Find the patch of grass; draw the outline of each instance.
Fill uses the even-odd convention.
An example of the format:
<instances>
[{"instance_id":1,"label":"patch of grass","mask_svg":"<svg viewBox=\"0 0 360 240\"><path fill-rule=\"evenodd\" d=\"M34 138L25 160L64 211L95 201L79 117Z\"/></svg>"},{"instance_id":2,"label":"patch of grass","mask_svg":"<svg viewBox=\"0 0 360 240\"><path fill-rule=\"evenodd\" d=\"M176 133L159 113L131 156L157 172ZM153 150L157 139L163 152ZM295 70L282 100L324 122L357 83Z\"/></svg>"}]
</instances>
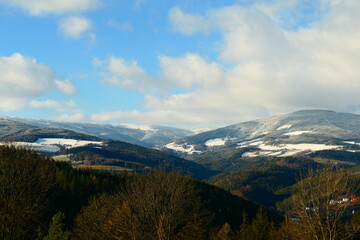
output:
<instances>
[{"instance_id":1,"label":"patch of grass","mask_svg":"<svg viewBox=\"0 0 360 240\"><path fill-rule=\"evenodd\" d=\"M51 157L56 161L70 162L71 161L69 157L71 156L68 155L59 155Z\"/></svg>"}]
</instances>

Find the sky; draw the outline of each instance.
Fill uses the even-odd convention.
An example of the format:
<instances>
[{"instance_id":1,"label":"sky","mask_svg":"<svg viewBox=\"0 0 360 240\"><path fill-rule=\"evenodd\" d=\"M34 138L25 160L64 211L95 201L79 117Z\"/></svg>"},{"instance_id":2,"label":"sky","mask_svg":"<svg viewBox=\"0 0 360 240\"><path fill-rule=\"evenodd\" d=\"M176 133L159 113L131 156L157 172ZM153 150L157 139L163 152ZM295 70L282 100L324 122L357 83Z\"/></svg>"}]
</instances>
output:
<instances>
[{"instance_id":1,"label":"sky","mask_svg":"<svg viewBox=\"0 0 360 240\"><path fill-rule=\"evenodd\" d=\"M360 114L360 0L354 0L174 0L0 0L0 115L74 122L121 123L147 125L162 125L186 128L218 127L250 120L306 109L326 109Z\"/></svg>"}]
</instances>

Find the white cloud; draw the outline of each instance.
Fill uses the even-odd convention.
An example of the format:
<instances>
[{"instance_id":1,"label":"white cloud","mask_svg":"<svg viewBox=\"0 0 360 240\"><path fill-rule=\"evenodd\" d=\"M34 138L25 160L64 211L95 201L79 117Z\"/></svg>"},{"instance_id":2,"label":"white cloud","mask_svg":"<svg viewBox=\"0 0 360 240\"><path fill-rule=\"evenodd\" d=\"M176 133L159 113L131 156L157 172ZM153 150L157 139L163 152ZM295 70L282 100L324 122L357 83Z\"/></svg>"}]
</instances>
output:
<instances>
[{"instance_id":1,"label":"white cloud","mask_svg":"<svg viewBox=\"0 0 360 240\"><path fill-rule=\"evenodd\" d=\"M208 32L209 30L209 24L207 20L203 17L184 13L179 7L173 7L169 12L169 19L175 31L182 32L180 33L187 34L192 34L198 32Z\"/></svg>"},{"instance_id":2,"label":"white cloud","mask_svg":"<svg viewBox=\"0 0 360 240\"><path fill-rule=\"evenodd\" d=\"M92 23L89 19L82 17L73 16L66 18L62 19L59 23L59 29L62 34L66 37L74 39L78 39L82 37L85 33L89 33L89 36L92 41L96 39L95 35L89 31L92 29Z\"/></svg>"},{"instance_id":3,"label":"white cloud","mask_svg":"<svg viewBox=\"0 0 360 240\"><path fill-rule=\"evenodd\" d=\"M175 30L184 34L209 33L216 31L222 35L221 41L215 43L218 47L218 58L210 61L195 53L189 53L181 57L159 56L159 73L155 76L151 76L134 61L128 62L122 59L120 66L107 69L115 75L128 76L128 85L122 83L122 87L132 86L146 82L145 90L153 88L170 90L175 89L180 91L170 91L159 94L155 91L141 91L146 93L143 106L146 111L120 111L99 113L92 116L93 121L104 121L115 120L125 122L156 124L200 125L208 124L214 126L225 125L275 114L285 113L302 109L331 109L339 111L360 111L360 47L360 16L358 12L360 1L354 0L341 1L333 0L323 0L310 11L314 12L308 15L298 0L292 1L260 1L248 7L236 6L208 10L203 16L189 14L177 7L169 11L169 18ZM301 15L297 18L283 14L289 11ZM118 78L112 80L117 83ZM286 19L292 22L286 23Z\"/></svg>"},{"instance_id":4,"label":"white cloud","mask_svg":"<svg viewBox=\"0 0 360 240\"><path fill-rule=\"evenodd\" d=\"M111 85L115 85L124 88L138 91L147 94L153 94L168 91L172 89L183 89L187 90L196 89L200 87L216 87L220 83L222 76L222 72L220 66L214 62L208 63L205 59L198 55L189 53L182 57L177 58L173 58L163 55L159 56L160 73L156 76L152 76L139 66L137 62L133 60L128 61L122 58L110 57L106 61L102 61L96 58L92 61L95 66L105 68L105 70L103 82Z\"/></svg>"},{"instance_id":5,"label":"white cloud","mask_svg":"<svg viewBox=\"0 0 360 240\"><path fill-rule=\"evenodd\" d=\"M25 57L19 53L15 53L9 57L0 57L0 109L9 111L18 109L27 105L29 100L49 91L51 91L57 78L55 72L49 67L36 61L36 59Z\"/></svg>"},{"instance_id":6,"label":"white cloud","mask_svg":"<svg viewBox=\"0 0 360 240\"><path fill-rule=\"evenodd\" d=\"M72 109L76 107L76 103L74 101L60 102L54 100L48 99L43 101L33 100L29 103L29 106L35 108L55 108L57 111L62 112L69 111L67 110Z\"/></svg>"},{"instance_id":7,"label":"white cloud","mask_svg":"<svg viewBox=\"0 0 360 240\"><path fill-rule=\"evenodd\" d=\"M0 4L9 5L7 6L17 7L22 9L32 15L60 14L76 13L80 13L84 12L98 8L101 4L101 0L0 0Z\"/></svg>"},{"instance_id":8,"label":"white cloud","mask_svg":"<svg viewBox=\"0 0 360 240\"><path fill-rule=\"evenodd\" d=\"M296 12L303 13L297 1L286 2L282 1L269 2L263 1L250 7L233 6L209 10L202 16L185 13L179 8L172 9L169 13L169 18L176 30L184 34L204 33L213 30L221 31L222 37L216 62L207 62L201 56L191 53L179 58L159 57L161 70L158 79L166 87L177 87L183 90L183 94L158 95L149 93L145 98L143 106L148 112L114 112L104 113L103 119L114 119L141 123L144 119L148 124L160 122L166 124L209 124L215 126L224 125L251 119L303 109L331 109L339 111L360 110L360 47L360 16L358 12L360 1L355 0L341 1L324 1L314 8L314 14L320 13L320 17L308 16L301 16L297 19L291 19L283 13ZM285 18L293 22L284 24ZM94 119L101 119L101 116L93 115ZM194 25L187 27L192 21ZM325 10L327 4L330 8Z\"/></svg>"},{"instance_id":9,"label":"white cloud","mask_svg":"<svg viewBox=\"0 0 360 240\"><path fill-rule=\"evenodd\" d=\"M207 63L201 56L194 54L187 54L183 57L179 58L172 58L165 56L159 56L160 65L162 70L162 77L170 84L175 87L179 87L187 89L192 89L194 86L211 87L217 86L222 76L221 69L217 63Z\"/></svg>"},{"instance_id":10,"label":"white cloud","mask_svg":"<svg viewBox=\"0 0 360 240\"><path fill-rule=\"evenodd\" d=\"M57 80L59 79L55 80L55 84L56 86L62 93L67 94L74 94L76 93L76 89L72 82L66 79L64 80Z\"/></svg>"},{"instance_id":11,"label":"white cloud","mask_svg":"<svg viewBox=\"0 0 360 240\"><path fill-rule=\"evenodd\" d=\"M63 122L80 122L85 120L86 118L84 114L82 113L76 113L74 114L64 114L56 117L48 118L51 120Z\"/></svg>"},{"instance_id":12,"label":"white cloud","mask_svg":"<svg viewBox=\"0 0 360 240\"><path fill-rule=\"evenodd\" d=\"M145 93L154 89L158 88L158 83L156 79L150 75L145 72L141 67L139 67L137 62L132 60L133 61L128 61L122 58L111 57L107 59L106 66L107 73L103 82L112 85L120 86L120 87L129 89L134 90Z\"/></svg>"}]
</instances>

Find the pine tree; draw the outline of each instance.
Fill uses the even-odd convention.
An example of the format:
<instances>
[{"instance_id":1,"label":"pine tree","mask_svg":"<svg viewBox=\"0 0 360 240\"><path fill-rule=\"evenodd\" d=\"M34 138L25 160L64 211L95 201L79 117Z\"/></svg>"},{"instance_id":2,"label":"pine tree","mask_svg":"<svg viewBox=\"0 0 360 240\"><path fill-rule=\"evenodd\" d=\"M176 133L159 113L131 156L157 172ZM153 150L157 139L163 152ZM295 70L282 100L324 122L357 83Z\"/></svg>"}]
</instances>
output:
<instances>
[{"instance_id":1,"label":"pine tree","mask_svg":"<svg viewBox=\"0 0 360 240\"><path fill-rule=\"evenodd\" d=\"M61 212L59 212L53 216L52 221L50 224L49 230L48 232L48 236L45 237L44 240L68 240L70 235L70 232L66 231L64 231L65 224L63 222L65 215Z\"/></svg>"}]
</instances>

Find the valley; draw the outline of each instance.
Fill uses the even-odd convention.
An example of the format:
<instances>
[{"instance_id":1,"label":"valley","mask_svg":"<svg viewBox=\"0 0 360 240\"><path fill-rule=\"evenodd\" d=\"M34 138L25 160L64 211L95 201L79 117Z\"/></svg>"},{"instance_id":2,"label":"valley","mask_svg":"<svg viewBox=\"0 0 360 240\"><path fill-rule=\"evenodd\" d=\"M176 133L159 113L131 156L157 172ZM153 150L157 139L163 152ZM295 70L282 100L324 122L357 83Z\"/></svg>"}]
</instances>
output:
<instances>
[{"instance_id":1,"label":"valley","mask_svg":"<svg viewBox=\"0 0 360 240\"><path fill-rule=\"evenodd\" d=\"M353 191L329 198L328 202L340 202L344 199L358 199L360 191L357 187L360 180L360 115L311 110L299 112L241 123L192 135L189 132L162 127L157 129L167 129L167 142L158 143L164 140L163 133L153 137L153 142L139 145L134 144L133 125L130 130L123 127L116 130L116 136L112 139L102 133L105 127L107 131L116 126L78 123L64 123L6 118L0 119L0 148L18 148L22 151L35 151L42 157L49 157L54 160L58 168L57 175L64 188L61 198L68 203L59 205L61 210L70 212L87 221L88 217L77 213L81 208L87 211L84 207L91 195L97 192L102 194L98 201L108 204L120 196L109 193L120 191L130 197L134 194L146 194L147 189L158 190L151 185L155 182L160 186L167 178L178 179L171 174L179 174L201 180L195 183L197 191L186 197L196 199L216 217L211 220L211 228L220 234L220 228L230 223L240 235L245 226L236 215L245 208L251 219L256 219L255 212L259 212L259 206L265 207L268 215L276 222L283 218L285 213L289 213L292 218L297 219L293 212L294 196L300 191L299 187L305 181L316 182L319 177L344 172ZM352 219L353 214L358 213L360 204L355 200L346 204L347 211L342 217ZM86 237L92 223L86 221L85 225L78 225L74 233ZM112 211L101 208L98 203L90 201L93 211ZM112 182L123 186L117 191L106 182ZM160 187L172 192L179 188L171 185ZM129 142L117 140L118 135L129 136ZM130 192L145 183L142 193ZM153 128L141 126L144 135L149 130L154 134ZM134 198L133 208L137 208L139 195ZM137 183L130 190L126 190L133 181ZM196 218L197 224L202 224L202 220ZM77 204L69 203L76 198ZM267 229L266 235L274 230ZM104 179L103 184L96 179ZM282 234L279 229L275 234ZM161 176L165 171L169 174ZM90 190L94 184L95 190ZM226 209L226 204L232 207Z\"/></svg>"}]
</instances>

